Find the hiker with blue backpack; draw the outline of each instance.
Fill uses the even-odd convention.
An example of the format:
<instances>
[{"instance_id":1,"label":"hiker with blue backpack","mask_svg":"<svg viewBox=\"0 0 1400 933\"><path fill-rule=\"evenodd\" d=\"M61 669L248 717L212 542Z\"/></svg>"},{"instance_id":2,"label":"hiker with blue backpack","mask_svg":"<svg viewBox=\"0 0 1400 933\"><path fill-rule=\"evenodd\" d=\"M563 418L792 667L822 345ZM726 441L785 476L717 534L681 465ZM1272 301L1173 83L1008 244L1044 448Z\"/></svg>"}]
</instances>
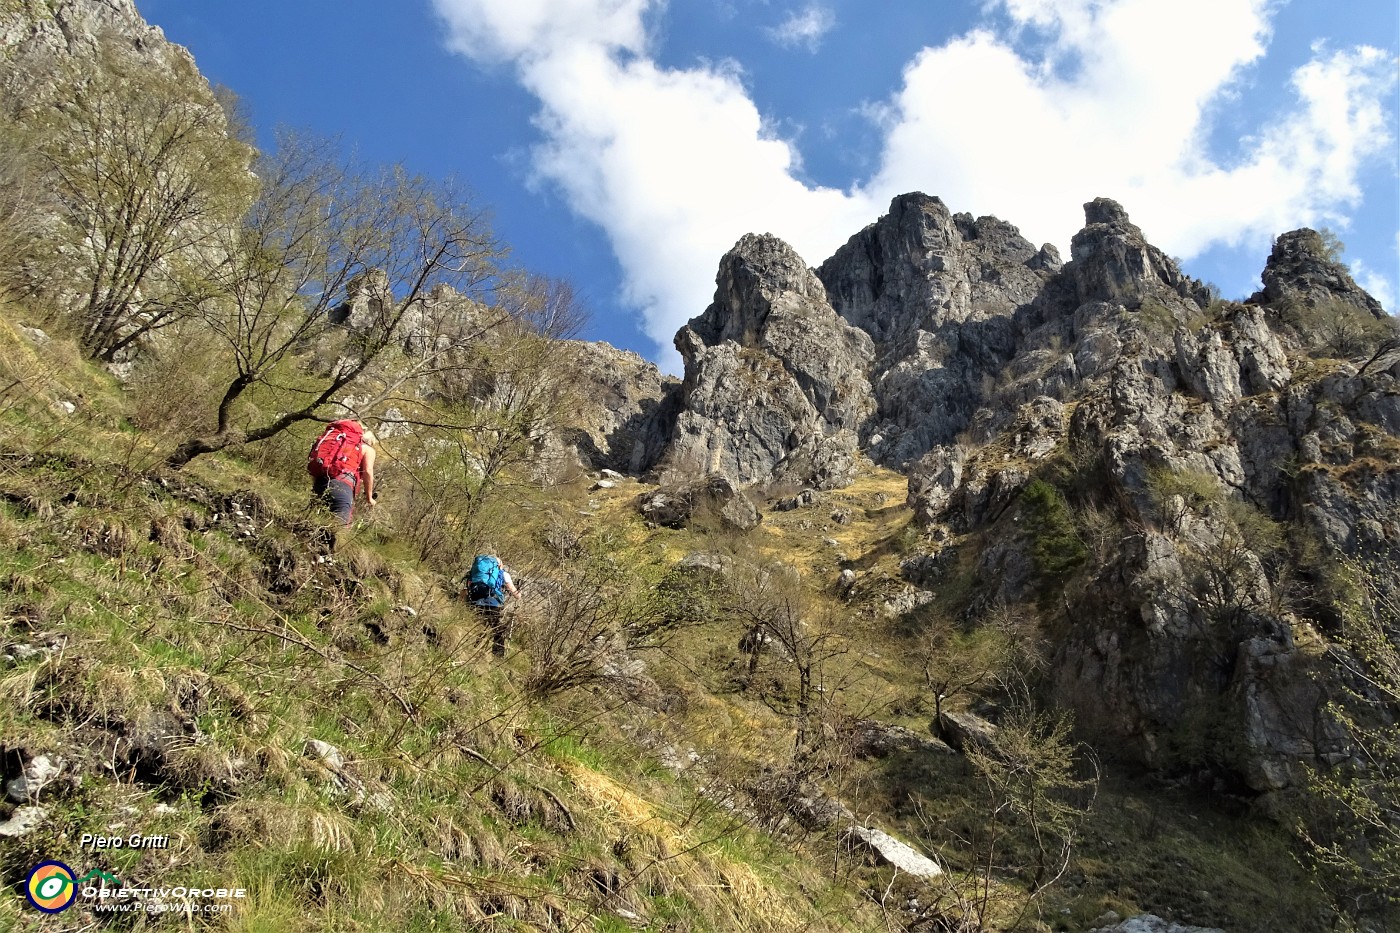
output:
<instances>
[{"instance_id":1,"label":"hiker with blue backpack","mask_svg":"<svg viewBox=\"0 0 1400 933\"><path fill-rule=\"evenodd\" d=\"M509 635L509 622L505 619L504 608L507 596L518 598L519 594L509 572L491 550L476 556L464 581L462 597L474 605L491 632L493 654L498 657L505 656L505 645Z\"/></svg>"}]
</instances>

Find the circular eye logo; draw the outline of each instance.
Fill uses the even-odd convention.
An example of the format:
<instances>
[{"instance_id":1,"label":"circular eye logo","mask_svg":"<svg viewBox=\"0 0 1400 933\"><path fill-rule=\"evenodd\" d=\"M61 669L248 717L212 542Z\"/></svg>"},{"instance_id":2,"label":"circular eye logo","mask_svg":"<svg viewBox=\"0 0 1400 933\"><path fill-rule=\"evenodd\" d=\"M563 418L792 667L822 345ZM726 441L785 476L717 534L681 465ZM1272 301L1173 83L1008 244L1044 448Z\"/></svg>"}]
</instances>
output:
<instances>
[{"instance_id":1,"label":"circular eye logo","mask_svg":"<svg viewBox=\"0 0 1400 933\"><path fill-rule=\"evenodd\" d=\"M71 869L60 861L46 861L34 867L29 874L26 885L26 895L31 904L39 910L48 913L58 913L69 907L76 898L77 892L75 877Z\"/></svg>"}]
</instances>

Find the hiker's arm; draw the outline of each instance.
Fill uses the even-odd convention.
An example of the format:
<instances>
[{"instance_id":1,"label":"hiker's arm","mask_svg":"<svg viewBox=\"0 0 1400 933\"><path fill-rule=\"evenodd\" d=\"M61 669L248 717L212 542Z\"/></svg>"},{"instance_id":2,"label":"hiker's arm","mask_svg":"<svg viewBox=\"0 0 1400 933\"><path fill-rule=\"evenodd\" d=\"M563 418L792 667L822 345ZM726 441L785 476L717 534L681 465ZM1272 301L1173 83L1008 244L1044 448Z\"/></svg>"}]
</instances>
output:
<instances>
[{"instance_id":1,"label":"hiker's arm","mask_svg":"<svg viewBox=\"0 0 1400 933\"><path fill-rule=\"evenodd\" d=\"M509 573L503 569L502 578L503 588L505 592L514 598L519 598L519 592L513 582L513 579Z\"/></svg>"},{"instance_id":2,"label":"hiker's arm","mask_svg":"<svg viewBox=\"0 0 1400 933\"><path fill-rule=\"evenodd\" d=\"M366 499L371 505L375 503L376 494L375 489L374 466L376 454L373 447L365 444L361 465L361 474L364 484Z\"/></svg>"}]
</instances>

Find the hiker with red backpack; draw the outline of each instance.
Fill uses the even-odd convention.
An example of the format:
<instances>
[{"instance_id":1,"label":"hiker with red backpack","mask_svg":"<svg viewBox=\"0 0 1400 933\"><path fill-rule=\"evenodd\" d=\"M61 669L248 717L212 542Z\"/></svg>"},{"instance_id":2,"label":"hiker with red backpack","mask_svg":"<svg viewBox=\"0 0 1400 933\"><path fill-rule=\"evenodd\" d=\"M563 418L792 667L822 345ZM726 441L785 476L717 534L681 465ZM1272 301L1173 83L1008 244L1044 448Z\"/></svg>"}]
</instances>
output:
<instances>
[{"instance_id":1,"label":"hiker with red backpack","mask_svg":"<svg viewBox=\"0 0 1400 933\"><path fill-rule=\"evenodd\" d=\"M518 598L519 594L509 572L489 548L486 553L477 555L463 582L462 597L473 604L487 625L492 637L492 654L503 658L510 626L504 615L504 608L507 596Z\"/></svg>"},{"instance_id":2,"label":"hiker with red backpack","mask_svg":"<svg viewBox=\"0 0 1400 933\"><path fill-rule=\"evenodd\" d=\"M333 514L348 526L351 522L355 496L362 483L366 500L372 507L376 502L374 472L377 438L357 421L348 419L332 422L312 445L308 462L308 471L313 479L313 493L325 501Z\"/></svg>"}]
</instances>

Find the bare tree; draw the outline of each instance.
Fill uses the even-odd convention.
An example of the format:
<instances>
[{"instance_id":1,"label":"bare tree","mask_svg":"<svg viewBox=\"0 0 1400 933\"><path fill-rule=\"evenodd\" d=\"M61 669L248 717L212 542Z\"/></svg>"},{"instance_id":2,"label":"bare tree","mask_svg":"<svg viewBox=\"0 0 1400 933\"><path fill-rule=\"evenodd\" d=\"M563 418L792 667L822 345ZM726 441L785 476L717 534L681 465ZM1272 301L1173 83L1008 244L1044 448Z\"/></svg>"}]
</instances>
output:
<instances>
[{"instance_id":1,"label":"bare tree","mask_svg":"<svg viewBox=\"0 0 1400 933\"><path fill-rule=\"evenodd\" d=\"M912 928L978 933L990 929L1020 929L1020 923L1051 886L1061 879L1071 864L1078 830L1093 806L1098 787L1099 765L1091 750L1072 739L1069 715L1035 711L1023 693L999 726L993 744L968 747L967 756L987 809L969 837L961 840L973 862L969 871L948 874L933 890ZM1014 873L1026 876L1028 887L1003 883L1000 879Z\"/></svg>"},{"instance_id":2,"label":"bare tree","mask_svg":"<svg viewBox=\"0 0 1400 933\"><path fill-rule=\"evenodd\" d=\"M589 313L571 283L564 279L527 273L516 273L500 290L499 303L509 311L511 317L521 328L540 337L557 340L574 338L587 322Z\"/></svg>"},{"instance_id":3,"label":"bare tree","mask_svg":"<svg viewBox=\"0 0 1400 933\"><path fill-rule=\"evenodd\" d=\"M1266 572L1284 547L1283 531L1276 521L1251 504L1229 497L1215 477L1194 471L1160 469L1150 475L1148 485L1164 529L1180 542L1177 547L1181 575L1164 588L1164 595L1179 607L1217 625L1233 626L1250 613L1274 610L1276 597Z\"/></svg>"},{"instance_id":4,"label":"bare tree","mask_svg":"<svg viewBox=\"0 0 1400 933\"><path fill-rule=\"evenodd\" d=\"M822 721L836 685L827 681L831 661L849 652L849 640L837 630L830 617L811 612L795 571L780 564L750 566L740 570L730 612L747 623L740 648L750 655L748 669L751 682L759 672L763 657L781 658L784 672L791 671L791 677L784 677L792 689L782 697L764 695L770 707L791 716L795 729L795 756L800 759L810 756L820 741Z\"/></svg>"},{"instance_id":5,"label":"bare tree","mask_svg":"<svg viewBox=\"0 0 1400 933\"><path fill-rule=\"evenodd\" d=\"M557 525L550 533L554 542L569 539L565 552L554 551L559 562L531 575L531 586L521 610L521 641L531 667L523 686L532 696L546 696L589 684L608 684L628 695L646 682L633 653L664 648L675 630L694 621L682 621L676 602L694 591L677 591L673 581L655 587L634 571L619 540L609 535L586 535Z\"/></svg>"},{"instance_id":6,"label":"bare tree","mask_svg":"<svg viewBox=\"0 0 1400 933\"><path fill-rule=\"evenodd\" d=\"M423 375L415 382L431 386L430 392L412 397L380 394L374 403L395 407L402 422L418 426L404 515L412 529L421 529L420 553L449 556L458 542L475 540L500 517L500 509L516 507L523 496L558 479L541 455L562 428L573 423L580 405L570 355L560 342L579 327L586 316L566 282L516 274L496 288L494 306L466 312L461 319L472 321L473 339L443 340L444 327L435 323L427 329L439 336L419 343L444 346L416 364Z\"/></svg>"},{"instance_id":7,"label":"bare tree","mask_svg":"<svg viewBox=\"0 0 1400 933\"><path fill-rule=\"evenodd\" d=\"M47 123L40 150L48 179L62 204L62 216L72 230L61 259L67 271L76 250L83 292L78 313L80 345L91 357L109 361L134 342L193 313L199 304L181 284L180 263L203 267L218 253L217 237L245 210L254 188L247 170L253 150L227 135L223 109L213 99L202 99L189 75L150 67L113 52L101 56L97 73L76 77L58 97L58 115Z\"/></svg>"},{"instance_id":8,"label":"bare tree","mask_svg":"<svg viewBox=\"0 0 1400 933\"><path fill-rule=\"evenodd\" d=\"M1281 309L1285 320L1295 328L1304 344L1314 356L1343 359L1374 357L1394 343L1397 336L1397 324L1390 316L1379 317L1367 310L1344 301L1326 301L1314 304L1302 299L1294 299L1285 303Z\"/></svg>"},{"instance_id":9,"label":"bare tree","mask_svg":"<svg viewBox=\"0 0 1400 933\"><path fill-rule=\"evenodd\" d=\"M366 168L353 158L340 155L335 143L283 133L277 152L258 161L261 195L227 247L228 260L212 273L214 291L204 305L204 320L225 346L232 375L218 404L212 432L185 439L167 459L177 469L198 456L237 444L270 438L296 422L326 417L335 400L358 382L389 348L401 342L404 318L437 286L446 284L467 294L482 294L494 280L503 251L482 212L472 209L457 188L407 174L401 167ZM250 425L235 419L235 406L254 387L270 387L277 369L317 339L336 335L335 311L351 315L332 363L295 386L279 385L281 413Z\"/></svg>"},{"instance_id":10,"label":"bare tree","mask_svg":"<svg viewBox=\"0 0 1400 933\"><path fill-rule=\"evenodd\" d=\"M1338 665L1343 687L1327 710L1346 729L1350 743L1348 759L1333 766L1313 768L1308 777L1314 806L1299 818L1297 830L1313 856L1323 888L1345 917L1363 930L1371 923L1395 917L1400 880L1400 731L1395 726L1400 717L1400 602L1384 566L1370 566L1358 559L1342 559L1338 570L1343 596L1339 601L1345 625L1329 652Z\"/></svg>"},{"instance_id":11,"label":"bare tree","mask_svg":"<svg viewBox=\"0 0 1400 933\"><path fill-rule=\"evenodd\" d=\"M984 625L967 631L946 615L940 613L933 616L921 634L915 649L925 683L935 703L934 723L941 723L944 704L949 700L999 685L1012 662L1013 646L1011 634L1004 626Z\"/></svg>"}]
</instances>

